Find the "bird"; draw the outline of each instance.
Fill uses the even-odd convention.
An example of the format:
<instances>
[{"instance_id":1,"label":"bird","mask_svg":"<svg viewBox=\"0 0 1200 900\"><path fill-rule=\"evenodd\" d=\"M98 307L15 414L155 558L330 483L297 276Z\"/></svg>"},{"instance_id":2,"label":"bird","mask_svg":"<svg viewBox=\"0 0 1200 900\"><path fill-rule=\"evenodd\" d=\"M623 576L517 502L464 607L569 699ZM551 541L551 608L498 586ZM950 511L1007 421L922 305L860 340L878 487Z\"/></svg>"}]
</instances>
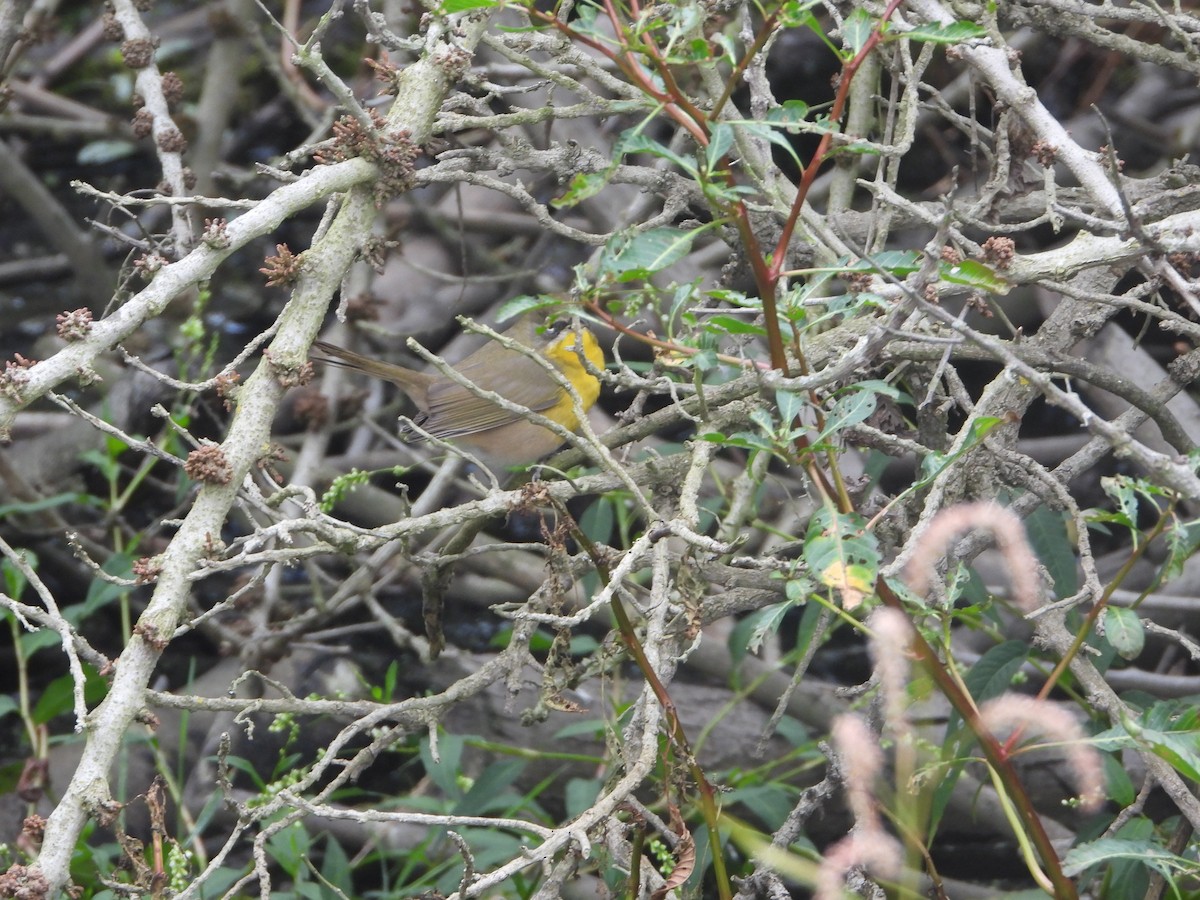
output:
<instances>
[{"instance_id":1,"label":"bird","mask_svg":"<svg viewBox=\"0 0 1200 900\"><path fill-rule=\"evenodd\" d=\"M420 412L412 422L431 436L449 441L466 451L497 473L528 466L559 448L563 442L561 435L479 395L440 372L423 373L400 365L380 361L324 341L313 344L316 360L344 367L393 383L406 393ZM544 366L531 357L492 340L451 368L476 387L543 416L572 431L579 429L580 419L571 396ZM564 320L539 329L536 318L527 314L502 335L530 349L552 364L576 390L583 413L592 407L600 394L600 382L584 361L597 371L605 368L605 356L594 334L585 327L573 328ZM403 438L410 439L417 434L408 428L400 430Z\"/></svg>"}]
</instances>

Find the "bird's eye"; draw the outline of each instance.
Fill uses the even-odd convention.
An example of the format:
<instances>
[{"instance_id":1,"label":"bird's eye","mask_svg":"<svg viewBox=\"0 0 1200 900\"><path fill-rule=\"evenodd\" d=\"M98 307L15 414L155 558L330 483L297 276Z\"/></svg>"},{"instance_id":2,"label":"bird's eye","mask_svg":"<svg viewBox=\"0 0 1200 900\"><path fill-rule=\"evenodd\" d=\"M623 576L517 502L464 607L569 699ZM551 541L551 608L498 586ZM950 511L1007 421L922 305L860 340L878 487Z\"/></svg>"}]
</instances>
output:
<instances>
[{"instance_id":1,"label":"bird's eye","mask_svg":"<svg viewBox=\"0 0 1200 900\"><path fill-rule=\"evenodd\" d=\"M547 325L545 332L546 339L551 339L558 336L565 330L569 323L563 319Z\"/></svg>"}]
</instances>

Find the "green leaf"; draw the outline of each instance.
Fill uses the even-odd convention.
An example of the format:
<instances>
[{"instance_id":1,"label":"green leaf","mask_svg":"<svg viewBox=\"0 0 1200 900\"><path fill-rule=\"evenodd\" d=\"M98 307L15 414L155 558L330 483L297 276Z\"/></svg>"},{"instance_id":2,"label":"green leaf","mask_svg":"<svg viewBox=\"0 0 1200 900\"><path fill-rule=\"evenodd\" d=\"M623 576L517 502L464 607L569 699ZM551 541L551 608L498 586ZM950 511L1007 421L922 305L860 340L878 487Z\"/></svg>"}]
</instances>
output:
<instances>
[{"instance_id":1,"label":"green leaf","mask_svg":"<svg viewBox=\"0 0 1200 900\"><path fill-rule=\"evenodd\" d=\"M0 561L0 572L3 576L6 592L12 599L19 600L28 583L27 579L23 571L10 559L6 557ZM30 550L19 550L18 552L29 568L36 571L38 564L38 559L36 553Z\"/></svg>"},{"instance_id":2,"label":"green leaf","mask_svg":"<svg viewBox=\"0 0 1200 900\"><path fill-rule=\"evenodd\" d=\"M734 804L753 811L754 816L762 822L767 830L774 831L782 827L794 805L794 799L776 783L759 783L722 791L722 801L731 808Z\"/></svg>"},{"instance_id":3,"label":"green leaf","mask_svg":"<svg viewBox=\"0 0 1200 900\"><path fill-rule=\"evenodd\" d=\"M319 875L330 889L335 891L344 897L352 896L354 892L351 864L348 857L341 845L331 834L326 841Z\"/></svg>"},{"instance_id":4,"label":"green leaf","mask_svg":"<svg viewBox=\"0 0 1200 900\"><path fill-rule=\"evenodd\" d=\"M865 272L887 272L898 278L902 278L920 269L922 261L922 255L917 251L885 251L875 254L868 259L864 258L855 260L844 267L842 271L854 273Z\"/></svg>"},{"instance_id":5,"label":"green leaf","mask_svg":"<svg viewBox=\"0 0 1200 900\"><path fill-rule=\"evenodd\" d=\"M267 841L269 857L288 873L295 877L303 867L311 846L311 837L300 822L295 822L272 835Z\"/></svg>"},{"instance_id":6,"label":"green leaf","mask_svg":"<svg viewBox=\"0 0 1200 900\"><path fill-rule=\"evenodd\" d=\"M474 782L466 794L453 810L456 815L487 815L502 811L512 804L513 798L510 789L518 776L524 771L527 763L523 760L508 760L494 762L487 767Z\"/></svg>"},{"instance_id":7,"label":"green leaf","mask_svg":"<svg viewBox=\"0 0 1200 900\"><path fill-rule=\"evenodd\" d=\"M851 57L857 54L867 42L876 26L876 19L863 8L855 8L845 20L841 30L843 43L847 56Z\"/></svg>"},{"instance_id":8,"label":"green leaf","mask_svg":"<svg viewBox=\"0 0 1200 900\"><path fill-rule=\"evenodd\" d=\"M747 135L761 140L765 140L778 147L786 153L802 172L804 165L787 134L798 134L802 130L780 118L780 125L775 124L774 120L779 117L772 115L778 111L774 109L768 113L766 123L743 121L737 123ZM789 101L789 103L800 103L800 101Z\"/></svg>"},{"instance_id":9,"label":"green leaf","mask_svg":"<svg viewBox=\"0 0 1200 900\"><path fill-rule=\"evenodd\" d=\"M846 610L853 610L872 594L880 560L877 537L872 532L865 531L865 521L860 515L841 513L824 507L813 516L805 540L803 555L813 575L823 584L837 591Z\"/></svg>"},{"instance_id":10,"label":"green leaf","mask_svg":"<svg viewBox=\"0 0 1200 900\"><path fill-rule=\"evenodd\" d=\"M1172 580L1182 574L1184 565L1200 546L1200 521L1195 521L1188 523L1181 523L1170 528L1164 536L1169 548L1168 561L1164 564L1162 578L1164 582Z\"/></svg>"},{"instance_id":11,"label":"green leaf","mask_svg":"<svg viewBox=\"0 0 1200 900\"><path fill-rule=\"evenodd\" d=\"M1152 870L1137 859L1117 859L1103 869L1104 895L1109 898L1128 897L1146 898ZM1138 816L1128 821L1114 833L1108 832L1105 837L1138 842L1152 841L1161 846L1162 841L1156 841L1156 825L1144 816ZM1133 803L1137 793L1133 790L1128 803ZM1179 895L1174 893L1167 895L1177 900ZM1121 768L1118 763L1114 768Z\"/></svg>"},{"instance_id":12,"label":"green leaf","mask_svg":"<svg viewBox=\"0 0 1200 900\"><path fill-rule=\"evenodd\" d=\"M1194 736L1182 736L1143 728L1137 736L1141 742L1147 743L1155 754L1170 764L1188 779L1194 782L1200 782L1200 755L1198 755Z\"/></svg>"},{"instance_id":13,"label":"green leaf","mask_svg":"<svg viewBox=\"0 0 1200 900\"><path fill-rule=\"evenodd\" d=\"M614 532L615 518L612 501L604 497L599 497L585 511L579 520L580 529L589 539L596 543L605 544L609 543Z\"/></svg>"},{"instance_id":14,"label":"green leaf","mask_svg":"<svg viewBox=\"0 0 1200 900\"><path fill-rule=\"evenodd\" d=\"M615 169L610 168L600 172L576 173L572 179L567 189L561 196L550 201L550 205L557 209L570 208L591 197L599 194L608 183Z\"/></svg>"},{"instance_id":15,"label":"green leaf","mask_svg":"<svg viewBox=\"0 0 1200 900\"><path fill-rule=\"evenodd\" d=\"M1143 626L1139 617L1133 610L1121 607L1109 606L1103 610L1102 617L1105 638L1122 658L1128 660L1136 659L1141 653L1145 644L1145 635Z\"/></svg>"},{"instance_id":16,"label":"green leaf","mask_svg":"<svg viewBox=\"0 0 1200 900\"><path fill-rule=\"evenodd\" d=\"M929 483L950 465L977 446L990 431L1000 424L1001 419L997 417L982 416L972 420L967 439L958 452L948 455L932 452L923 459L919 470L920 478L911 488L918 489Z\"/></svg>"},{"instance_id":17,"label":"green leaf","mask_svg":"<svg viewBox=\"0 0 1200 900\"><path fill-rule=\"evenodd\" d=\"M973 260L964 260L957 263L943 262L939 263L939 275L942 280L950 283L965 285L996 294L1007 294L1011 288L1010 284L994 272L991 268Z\"/></svg>"},{"instance_id":18,"label":"green leaf","mask_svg":"<svg viewBox=\"0 0 1200 900\"><path fill-rule=\"evenodd\" d=\"M114 455L106 454L96 450L88 450L79 454L80 459L96 467L105 479L109 481L115 481L119 473L120 468Z\"/></svg>"},{"instance_id":19,"label":"green leaf","mask_svg":"<svg viewBox=\"0 0 1200 900\"><path fill-rule=\"evenodd\" d=\"M839 431L864 421L876 410L877 400L875 393L865 390L861 390L839 398L825 420L825 427L817 437L815 442L820 443Z\"/></svg>"},{"instance_id":20,"label":"green leaf","mask_svg":"<svg viewBox=\"0 0 1200 900\"><path fill-rule=\"evenodd\" d=\"M797 419L808 405L807 397L799 392L784 390L777 390L775 396L776 405L779 411L781 422L789 426Z\"/></svg>"},{"instance_id":21,"label":"green leaf","mask_svg":"<svg viewBox=\"0 0 1200 900\"><path fill-rule=\"evenodd\" d=\"M521 295L504 302L501 306L497 317L499 322L505 322L532 311L546 309L562 305L561 299L546 295Z\"/></svg>"},{"instance_id":22,"label":"green leaf","mask_svg":"<svg viewBox=\"0 0 1200 900\"><path fill-rule=\"evenodd\" d=\"M693 161L677 153L658 141L645 135L639 127L623 132L616 143L613 154L618 157L622 155L634 153L644 153L671 161L688 174L694 178L698 178L698 171Z\"/></svg>"},{"instance_id":23,"label":"green leaf","mask_svg":"<svg viewBox=\"0 0 1200 900\"><path fill-rule=\"evenodd\" d=\"M462 736L445 733L440 733L438 741L438 760L434 761L428 736L422 739L420 745L420 757L427 773L447 798L459 799L464 795L457 779L465 742Z\"/></svg>"},{"instance_id":24,"label":"green leaf","mask_svg":"<svg viewBox=\"0 0 1200 900\"><path fill-rule=\"evenodd\" d=\"M554 733L554 739L559 740L571 737L580 736L591 738L599 737L604 734L607 726L603 719L578 719L568 723Z\"/></svg>"},{"instance_id":25,"label":"green leaf","mask_svg":"<svg viewBox=\"0 0 1200 900\"><path fill-rule=\"evenodd\" d=\"M675 263L689 252L697 231L685 231L677 228L661 227L634 234L625 233L617 236L608 243L602 256L600 268L602 273L617 276L618 281L629 281L646 277Z\"/></svg>"},{"instance_id":26,"label":"green leaf","mask_svg":"<svg viewBox=\"0 0 1200 900\"><path fill-rule=\"evenodd\" d=\"M705 319L705 329L714 333L766 335L766 329L745 318L727 315L714 315Z\"/></svg>"},{"instance_id":27,"label":"green leaf","mask_svg":"<svg viewBox=\"0 0 1200 900\"><path fill-rule=\"evenodd\" d=\"M44 688L33 709L31 715L34 722L39 725L48 723L57 716L72 713L74 706L74 681L72 676L68 674L57 678ZM93 667L85 664L84 702L89 708L99 703L104 697L108 687L108 682L101 678Z\"/></svg>"},{"instance_id":28,"label":"green leaf","mask_svg":"<svg viewBox=\"0 0 1200 900\"><path fill-rule=\"evenodd\" d=\"M1071 877L1077 876L1092 866L1101 865L1107 866L1116 860L1133 860L1153 869L1169 879L1174 873L1197 870L1195 862L1167 851L1153 841L1133 841L1114 838L1102 838L1095 841L1079 845L1069 850L1063 861L1063 873Z\"/></svg>"},{"instance_id":29,"label":"green leaf","mask_svg":"<svg viewBox=\"0 0 1200 900\"><path fill-rule=\"evenodd\" d=\"M817 27L816 20L811 10L819 4L820 0L786 0L779 9L779 26L786 28Z\"/></svg>"},{"instance_id":30,"label":"green leaf","mask_svg":"<svg viewBox=\"0 0 1200 900\"><path fill-rule=\"evenodd\" d=\"M756 611L738 622L729 635L728 645L735 667L749 654L757 653L766 639L776 634L785 615L795 607L791 602L777 603Z\"/></svg>"},{"instance_id":31,"label":"green leaf","mask_svg":"<svg viewBox=\"0 0 1200 900\"><path fill-rule=\"evenodd\" d=\"M1066 597L1073 595L1078 589L1078 575L1075 549L1068 534L1066 514L1042 506L1025 519L1026 528L1034 551L1051 576L1056 597Z\"/></svg>"},{"instance_id":32,"label":"green leaf","mask_svg":"<svg viewBox=\"0 0 1200 900\"><path fill-rule=\"evenodd\" d=\"M718 123L711 129L709 143L705 150L707 168L709 172L715 172L721 168L721 162L728 153L734 142L734 133L732 127L725 123Z\"/></svg>"},{"instance_id":33,"label":"green leaf","mask_svg":"<svg viewBox=\"0 0 1200 900\"><path fill-rule=\"evenodd\" d=\"M499 4L494 0L443 0L439 7L442 14L450 15L465 12L471 10L485 8L494 8Z\"/></svg>"},{"instance_id":34,"label":"green leaf","mask_svg":"<svg viewBox=\"0 0 1200 900\"><path fill-rule=\"evenodd\" d=\"M12 697L5 695L0 695L0 719L11 713L15 713L20 711L20 706Z\"/></svg>"},{"instance_id":35,"label":"green leaf","mask_svg":"<svg viewBox=\"0 0 1200 900\"><path fill-rule=\"evenodd\" d=\"M769 110L765 118L765 122L790 130L807 118L809 111L809 106L802 100L787 100L779 106ZM799 133L795 130L791 133Z\"/></svg>"},{"instance_id":36,"label":"green leaf","mask_svg":"<svg viewBox=\"0 0 1200 900\"><path fill-rule=\"evenodd\" d=\"M1136 799L1137 789L1120 760L1109 753L1104 753L1102 757L1104 768L1104 775L1110 799L1123 808L1132 804Z\"/></svg>"},{"instance_id":37,"label":"green leaf","mask_svg":"<svg viewBox=\"0 0 1200 900\"><path fill-rule=\"evenodd\" d=\"M77 625L94 613L104 608L128 592L128 588L97 577L91 581L83 603L73 604L64 611L64 615L71 624ZM108 558L102 566L103 571L110 575L125 579L132 577L133 558L127 553L115 553Z\"/></svg>"},{"instance_id":38,"label":"green leaf","mask_svg":"<svg viewBox=\"0 0 1200 900\"><path fill-rule=\"evenodd\" d=\"M915 41L943 44L951 44L960 43L968 40L986 37L987 33L984 27L974 22L958 21L947 25L925 24L895 36Z\"/></svg>"},{"instance_id":39,"label":"green leaf","mask_svg":"<svg viewBox=\"0 0 1200 900\"><path fill-rule=\"evenodd\" d=\"M391 702L394 694L398 676L399 666L398 660L393 660L386 671L382 697L383 702Z\"/></svg>"},{"instance_id":40,"label":"green leaf","mask_svg":"<svg viewBox=\"0 0 1200 900\"><path fill-rule=\"evenodd\" d=\"M604 785L604 781L600 779L571 778L567 783L565 794L565 811L568 818L573 818L585 812L593 805Z\"/></svg>"},{"instance_id":41,"label":"green leaf","mask_svg":"<svg viewBox=\"0 0 1200 900\"><path fill-rule=\"evenodd\" d=\"M1108 521L1115 521L1130 529L1135 529L1137 520L1140 501L1139 496L1131 479L1125 476L1105 476L1100 479L1101 486L1104 491L1116 504L1118 508L1118 514L1116 518L1110 517Z\"/></svg>"},{"instance_id":42,"label":"green leaf","mask_svg":"<svg viewBox=\"0 0 1200 900\"><path fill-rule=\"evenodd\" d=\"M1140 749L1148 748L1192 781L1200 781L1200 729L1198 725L1198 710L1184 701L1164 701L1153 704L1147 711L1142 722L1130 716L1123 716L1118 727L1099 735L1096 740L1098 746L1104 749L1119 749L1128 745L1124 742L1131 738Z\"/></svg>"},{"instance_id":43,"label":"green leaf","mask_svg":"<svg viewBox=\"0 0 1200 900\"><path fill-rule=\"evenodd\" d=\"M1025 641L1011 640L1000 643L986 651L964 678L964 682L976 704L980 705L1003 694L1011 687L1013 677L1026 661L1030 647Z\"/></svg>"}]
</instances>

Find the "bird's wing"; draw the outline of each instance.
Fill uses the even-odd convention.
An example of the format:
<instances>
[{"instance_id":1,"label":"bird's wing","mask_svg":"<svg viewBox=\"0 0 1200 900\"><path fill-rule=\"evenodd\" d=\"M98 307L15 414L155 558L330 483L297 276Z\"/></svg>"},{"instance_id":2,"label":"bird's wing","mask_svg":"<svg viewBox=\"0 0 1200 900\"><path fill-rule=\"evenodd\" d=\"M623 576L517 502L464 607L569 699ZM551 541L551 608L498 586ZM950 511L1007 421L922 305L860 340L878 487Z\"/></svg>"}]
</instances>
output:
<instances>
[{"instance_id":1,"label":"bird's wing","mask_svg":"<svg viewBox=\"0 0 1200 900\"><path fill-rule=\"evenodd\" d=\"M539 412L552 407L562 396L562 389L547 371L535 361L518 352L506 350L476 364L469 358L455 368L467 379L483 390L491 391L522 407ZM428 391L428 416L422 426L438 438L448 438L481 432L518 420L521 416L499 406L447 378L441 377L431 384Z\"/></svg>"}]
</instances>

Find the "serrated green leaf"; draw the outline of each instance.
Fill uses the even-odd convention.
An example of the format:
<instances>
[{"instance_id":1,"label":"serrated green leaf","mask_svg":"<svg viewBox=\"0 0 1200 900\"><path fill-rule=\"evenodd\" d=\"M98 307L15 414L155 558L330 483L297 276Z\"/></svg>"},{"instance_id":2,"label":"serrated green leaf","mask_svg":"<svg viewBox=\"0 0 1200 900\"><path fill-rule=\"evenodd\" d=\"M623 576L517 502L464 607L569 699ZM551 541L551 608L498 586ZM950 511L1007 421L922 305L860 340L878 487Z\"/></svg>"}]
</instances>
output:
<instances>
[{"instance_id":1,"label":"serrated green leaf","mask_svg":"<svg viewBox=\"0 0 1200 900\"><path fill-rule=\"evenodd\" d=\"M761 407L757 407L749 413L750 420L766 433L772 435L775 431L778 423L773 413Z\"/></svg>"}]
</instances>

